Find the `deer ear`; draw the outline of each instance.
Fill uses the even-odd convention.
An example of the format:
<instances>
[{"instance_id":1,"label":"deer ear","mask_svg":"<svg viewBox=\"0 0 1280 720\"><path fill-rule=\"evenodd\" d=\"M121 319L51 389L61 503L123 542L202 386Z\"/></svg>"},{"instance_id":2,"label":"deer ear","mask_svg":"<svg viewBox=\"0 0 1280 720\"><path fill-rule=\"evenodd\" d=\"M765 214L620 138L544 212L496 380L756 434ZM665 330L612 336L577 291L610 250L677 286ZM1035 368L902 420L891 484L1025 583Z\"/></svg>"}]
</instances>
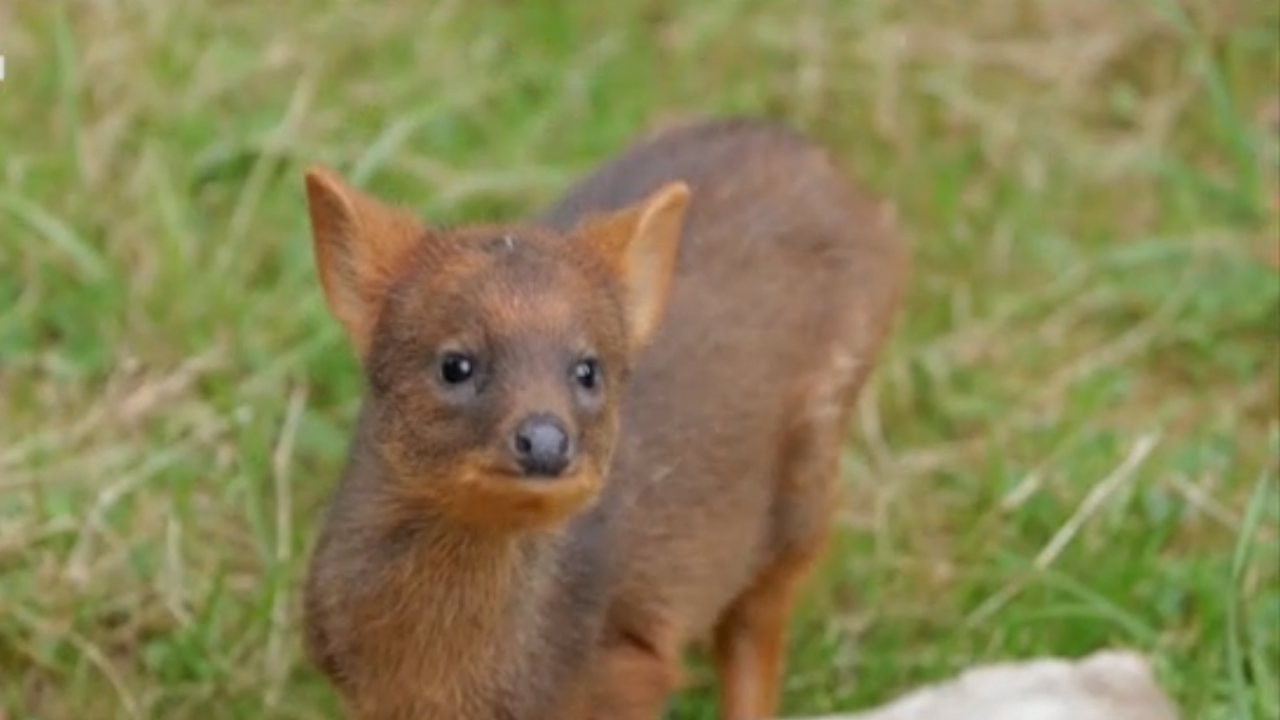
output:
<instances>
[{"instance_id":1,"label":"deer ear","mask_svg":"<svg viewBox=\"0 0 1280 720\"><path fill-rule=\"evenodd\" d=\"M689 187L683 182L673 181L661 187L636 204L588 222L580 231L583 239L602 255L624 288L629 338L633 350L647 344L660 324L669 294L686 212L691 195Z\"/></svg>"},{"instance_id":2,"label":"deer ear","mask_svg":"<svg viewBox=\"0 0 1280 720\"><path fill-rule=\"evenodd\" d=\"M364 360L371 343L374 326L389 287L421 242L425 227L407 211L392 207L350 186L335 173L323 167L313 167L306 172L305 181L315 260L328 307L341 324L359 357Z\"/></svg>"}]
</instances>

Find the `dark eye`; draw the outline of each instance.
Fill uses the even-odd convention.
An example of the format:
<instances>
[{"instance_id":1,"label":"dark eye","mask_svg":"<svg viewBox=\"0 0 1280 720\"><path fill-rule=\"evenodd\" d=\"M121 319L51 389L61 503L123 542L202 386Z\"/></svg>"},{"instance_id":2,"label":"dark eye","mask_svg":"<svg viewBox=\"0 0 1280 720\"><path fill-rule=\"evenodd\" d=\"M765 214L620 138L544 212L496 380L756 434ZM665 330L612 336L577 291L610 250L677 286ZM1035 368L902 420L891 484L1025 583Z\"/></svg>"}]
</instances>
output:
<instances>
[{"instance_id":1,"label":"dark eye","mask_svg":"<svg viewBox=\"0 0 1280 720\"><path fill-rule=\"evenodd\" d=\"M575 380L583 389L590 390L595 390L598 386L600 379L599 361L593 358L589 358L578 361L573 368L573 375Z\"/></svg>"},{"instance_id":2,"label":"dark eye","mask_svg":"<svg viewBox=\"0 0 1280 720\"><path fill-rule=\"evenodd\" d=\"M472 358L464 354L451 352L444 355L440 362L439 371L441 377L445 383L452 385L462 384L469 381L473 376L475 369L475 363Z\"/></svg>"}]
</instances>

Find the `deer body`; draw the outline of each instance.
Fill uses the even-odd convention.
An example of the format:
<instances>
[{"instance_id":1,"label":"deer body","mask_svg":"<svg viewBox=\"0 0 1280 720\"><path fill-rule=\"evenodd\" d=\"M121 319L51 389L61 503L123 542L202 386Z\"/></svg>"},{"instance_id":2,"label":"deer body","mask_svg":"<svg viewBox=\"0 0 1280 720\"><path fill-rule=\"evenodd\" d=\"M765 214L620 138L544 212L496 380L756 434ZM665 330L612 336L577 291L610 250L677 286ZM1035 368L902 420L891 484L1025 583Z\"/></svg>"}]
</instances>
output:
<instances>
[{"instance_id":1,"label":"deer body","mask_svg":"<svg viewBox=\"0 0 1280 720\"><path fill-rule=\"evenodd\" d=\"M680 656L692 641L709 637L718 674L720 715L727 720L766 719L777 707L789 615L798 585L822 550L833 511L841 445L854 403L892 327L907 274L907 254L884 207L855 187L823 151L784 129L755 120L721 120L680 127L646 138L588 176L534 222L435 230L317 170L307 177L318 264L330 307L345 327L370 381L347 467L325 519L305 590L308 651L359 720L454 718L461 720L657 720L678 683Z\"/></svg>"}]
</instances>

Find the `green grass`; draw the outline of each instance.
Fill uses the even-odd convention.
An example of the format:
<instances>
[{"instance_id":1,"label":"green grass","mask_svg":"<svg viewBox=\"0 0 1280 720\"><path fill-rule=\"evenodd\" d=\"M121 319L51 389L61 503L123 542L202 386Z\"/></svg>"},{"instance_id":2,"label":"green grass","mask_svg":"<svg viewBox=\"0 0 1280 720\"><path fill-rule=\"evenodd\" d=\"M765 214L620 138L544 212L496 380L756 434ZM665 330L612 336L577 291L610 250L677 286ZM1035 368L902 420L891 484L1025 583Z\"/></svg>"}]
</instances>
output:
<instances>
[{"instance_id":1,"label":"green grass","mask_svg":"<svg viewBox=\"0 0 1280 720\"><path fill-rule=\"evenodd\" d=\"M841 534L796 623L785 707L792 714L868 705L976 662L1127 646L1147 652L1189 719L1265 720L1280 714L1280 442L1277 132L1280 9L1264 0L976 0L642 3L470 2L45 2L0 4L0 47L9 71L0 94L0 714L7 719L333 717L333 696L299 654L297 588L319 508L337 475L360 386L354 363L323 303L312 265L299 174L308 163L327 162L377 193L411 202L440 223L531 212L652 123L679 116L752 112L788 120L835 148L874 188L895 199L915 245L916 271L906 314L851 434ZM703 664L672 717L713 718Z\"/></svg>"}]
</instances>

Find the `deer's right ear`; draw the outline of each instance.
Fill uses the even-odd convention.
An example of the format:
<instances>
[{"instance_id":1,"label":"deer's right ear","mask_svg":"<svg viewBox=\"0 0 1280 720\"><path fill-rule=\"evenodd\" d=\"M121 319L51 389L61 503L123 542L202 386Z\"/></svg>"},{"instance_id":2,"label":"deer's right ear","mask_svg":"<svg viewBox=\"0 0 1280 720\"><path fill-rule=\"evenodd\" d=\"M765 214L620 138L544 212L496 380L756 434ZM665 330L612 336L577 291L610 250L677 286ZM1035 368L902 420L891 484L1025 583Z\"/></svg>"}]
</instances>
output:
<instances>
[{"instance_id":1,"label":"deer's right ear","mask_svg":"<svg viewBox=\"0 0 1280 720\"><path fill-rule=\"evenodd\" d=\"M335 173L323 167L313 167L306 172L305 181L315 260L328 307L342 325L357 354L362 360L367 356L375 324L389 287L420 245L425 229L422 223L405 210L392 207L350 186Z\"/></svg>"}]
</instances>

